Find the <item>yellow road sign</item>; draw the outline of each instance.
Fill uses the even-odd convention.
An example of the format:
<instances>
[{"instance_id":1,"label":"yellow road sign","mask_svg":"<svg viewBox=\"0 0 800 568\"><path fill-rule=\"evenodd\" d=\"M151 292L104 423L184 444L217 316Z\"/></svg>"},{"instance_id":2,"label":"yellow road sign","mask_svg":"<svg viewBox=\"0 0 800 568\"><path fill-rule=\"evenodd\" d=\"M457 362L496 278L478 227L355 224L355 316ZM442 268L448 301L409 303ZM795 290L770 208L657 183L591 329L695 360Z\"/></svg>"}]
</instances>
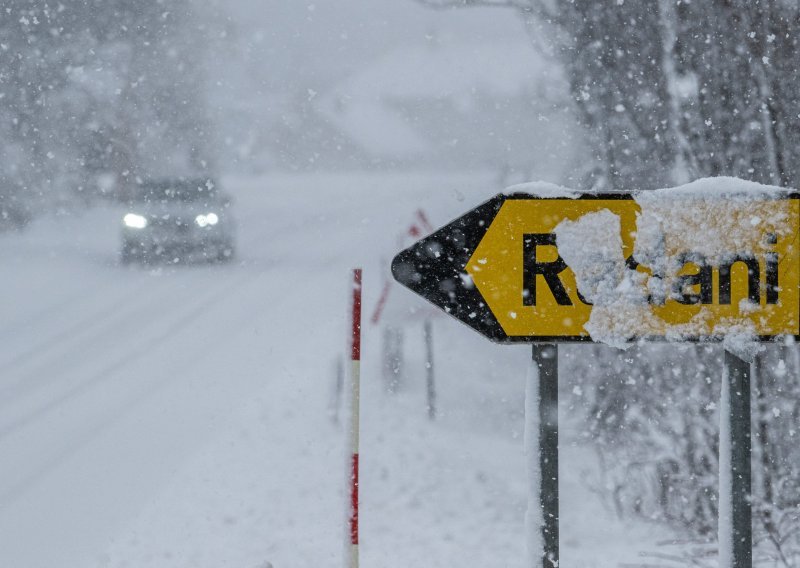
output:
<instances>
[{"instance_id":1,"label":"yellow road sign","mask_svg":"<svg viewBox=\"0 0 800 568\"><path fill-rule=\"evenodd\" d=\"M643 337L663 337L690 340L742 333L763 338L800 335L800 202L797 195L784 192L710 196L694 193L643 192L639 194L591 194L544 198L526 194L499 195L399 254L392 265L396 279L495 341L586 340L606 335L627 340Z\"/></svg>"}]
</instances>

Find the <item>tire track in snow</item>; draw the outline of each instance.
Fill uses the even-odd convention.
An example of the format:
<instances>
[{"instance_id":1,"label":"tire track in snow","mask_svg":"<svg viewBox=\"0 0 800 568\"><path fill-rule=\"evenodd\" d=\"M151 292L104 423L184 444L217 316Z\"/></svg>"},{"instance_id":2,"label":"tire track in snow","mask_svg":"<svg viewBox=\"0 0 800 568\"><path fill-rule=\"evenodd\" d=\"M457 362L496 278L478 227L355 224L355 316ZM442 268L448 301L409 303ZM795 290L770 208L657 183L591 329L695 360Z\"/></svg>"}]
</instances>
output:
<instances>
[{"instance_id":1,"label":"tire track in snow","mask_svg":"<svg viewBox=\"0 0 800 568\"><path fill-rule=\"evenodd\" d=\"M203 295L199 302L193 302L191 308L184 310L177 319L173 319L162 332L138 343L135 347L125 351L123 355L93 373L86 379L79 382L60 394L30 411L0 427L0 441L66 402L84 393L97 384L113 379L116 373L123 368L131 361L148 353L154 348L162 345L170 338L175 336L182 329L205 313L206 309L256 277L255 273L246 273L231 284L220 287L215 287L210 293ZM160 325L164 323L163 319L156 322Z\"/></svg>"},{"instance_id":2,"label":"tire track in snow","mask_svg":"<svg viewBox=\"0 0 800 568\"><path fill-rule=\"evenodd\" d=\"M64 329L32 348L16 356L4 365L7 377L15 367L33 367L4 385L0 384L0 408L7 406L20 397L46 386L53 381L52 370L57 367L60 377L87 364L84 358L76 357L76 353L84 354L91 353L97 342L110 336L129 325L130 320L146 308L156 311L161 305L173 303L174 300L185 296L185 290L181 288L181 283L169 282L169 286L160 296L154 297L138 293L148 288L143 281L138 288L115 297L114 301L104 303L103 307L95 311L88 317ZM141 333L161 324L161 320L156 317L147 319L145 324L138 324L137 330ZM118 308L122 300L126 300L123 308ZM132 296L139 300L134 302L129 301Z\"/></svg>"},{"instance_id":3,"label":"tire track in snow","mask_svg":"<svg viewBox=\"0 0 800 568\"><path fill-rule=\"evenodd\" d=\"M156 349L163 347L168 348L169 339L201 317L210 306L222 307L216 301L228 298L239 307L243 288L259 281L267 272L264 263L258 261L258 254L271 249L264 246L292 236L291 226L296 231L305 224L301 219L291 223L282 223L277 229L275 224L265 223L240 241L242 251L256 253L253 263L247 256L235 266L246 273L234 282L230 282L204 296L205 300L177 318L173 319L165 331L137 345L87 378L0 428L0 444L18 444L19 435L50 436L47 432L50 426L42 426L43 430L37 432L34 428L43 417L51 416L58 421L64 413L58 408L70 408L69 403L78 400L104 385L118 378L120 372L132 361ZM140 385L134 387L138 392L122 401L115 398L116 413L103 409L106 418L97 421L97 416L79 425L80 433L68 434L62 442L56 442L53 453L45 461L25 472L16 472L17 481L0 493L0 504L5 505L16 501L25 493L37 485L52 469L67 461L73 455L105 432L106 427L118 422L128 413L171 383L171 377L163 377L162 381L148 383L150 388L142 389ZM245 306L242 321L251 321L257 317L262 317L263 312ZM200 361L209 352L200 345L193 351L191 361ZM237 331L227 335L214 337L224 342L229 341L237 335ZM161 317L157 324L163 326L166 322ZM215 341L208 341L209 346L217 347ZM174 378L180 379L186 377L184 372Z\"/></svg>"},{"instance_id":4,"label":"tire track in snow","mask_svg":"<svg viewBox=\"0 0 800 568\"><path fill-rule=\"evenodd\" d=\"M119 324L118 319L109 320L109 314L122 314L126 316L148 304L148 298L142 297L143 301L133 304L126 302L124 311L120 312L118 307L121 302L136 296L137 292L145 288L145 282L141 281L132 289L126 289L123 293L114 295L110 300L104 301L98 309L93 310L89 315L71 323L45 338L22 352L16 354L0 364L7 375L15 367L23 366L32 361L36 364L48 358L47 352L57 348L65 350L80 337L91 334L95 336L104 335L108 328L114 323ZM0 399L4 398L5 390L11 385L1 385L0 390ZM81 295L91 297L93 289Z\"/></svg>"},{"instance_id":5,"label":"tire track in snow","mask_svg":"<svg viewBox=\"0 0 800 568\"><path fill-rule=\"evenodd\" d=\"M89 303L93 304L93 297L88 297L86 290L81 289L61 298L56 301L38 309L33 313L23 317L19 317L10 322L6 321L4 326L0 331L0 337L16 336L21 329L30 329L39 325L52 316L84 304ZM102 288L97 286L96 289Z\"/></svg>"},{"instance_id":6,"label":"tire track in snow","mask_svg":"<svg viewBox=\"0 0 800 568\"><path fill-rule=\"evenodd\" d=\"M5 490L0 492L0 507L9 506L20 498L29 490L34 487L53 470L95 439L103 435L109 426L121 420L135 408L170 384L170 380L163 380L150 384L155 388L143 388L134 396L116 404L121 407L119 412L111 412L109 418L93 422L88 430L90 434L73 440L68 444L62 446L61 450ZM86 384L50 403L47 408L41 408L36 414L41 415L82 394L100 382L104 376L102 372L96 374ZM250 286L258 283L258 277L263 273L251 273L236 281L236 285L218 291L215 296L223 297L232 289L242 291ZM170 329L178 329L196 319L205 312L208 304L198 306L193 310L174 322ZM37 416L31 415L22 423L0 430L0 444L24 427L31 425ZM260 312L249 308L244 310L244 318L236 318L237 322L251 321L261 316ZM199 364L215 351L208 349L199 349L200 357L192 355L191 362ZM165 346L161 342L162 338L155 338L145 346L140 346L135 356L147 351L154 345ZM234 333L224 335L223 342L233 341L246 327L238 324ZM123 367L127 361L118 361L109 367L112 372ZM206 346L218 347L216 337L205 342ZM221 309L225 304L214 304ZM192 366L184 366L188 371Z\"/></svg>"}]
</instances>

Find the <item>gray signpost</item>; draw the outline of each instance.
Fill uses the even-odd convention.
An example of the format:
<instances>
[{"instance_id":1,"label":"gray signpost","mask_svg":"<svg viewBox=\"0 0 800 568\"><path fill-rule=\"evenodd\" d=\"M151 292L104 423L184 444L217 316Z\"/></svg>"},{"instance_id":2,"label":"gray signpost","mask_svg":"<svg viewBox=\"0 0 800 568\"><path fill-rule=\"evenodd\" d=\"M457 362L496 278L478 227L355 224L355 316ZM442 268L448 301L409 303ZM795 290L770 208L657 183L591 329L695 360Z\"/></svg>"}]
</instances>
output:
<instances>
[{"instance_id":1,"label":"gray signpost","mask_svg":"<svg viewBox=\"0 0 800 568\"><path fill-rule=\"evenodd\" d=\"M533 344L533 361L539 372L539 418L540 486L539 490L542 512L543 564L544 568L558 568L559 564L559 458L558 403L558 344Z\"/></svg>"},{"instance_id":2,"label":"gray signpost","mask_svg":"<svg viewBox=\"0 0 800 568\"><path fill-rule=\"evenodd\" d=\"M729 479L730 487L720 487L720 496L730 500L730 523L720 522L720 543L729 543L732 567L748 568L752 566L752 502L751 441L751 413L750 364L726 350L724 356L725 374L724 378L727 397L723 396L723 406L728 406L728 416L722 416L722 420L728 420L728 428L721 428L721 443L728 446L730 452L720 452L720 479ZM730 459L726 464L723 456ZM723 534L727 530L731 534Z\"/></svg>"},{"instance_id":3,"label":"gray signpost","mask_svg":"<svg viewBox=\"0 0 800 568\"><path fill-rule=\"evenodd\" d=\"M436 397L433 350L433 339L432 324L430 319L426 319L424 323L425 356L426 376L427 412L430 420L436 419Z\"/></svg>"}]
</instances>

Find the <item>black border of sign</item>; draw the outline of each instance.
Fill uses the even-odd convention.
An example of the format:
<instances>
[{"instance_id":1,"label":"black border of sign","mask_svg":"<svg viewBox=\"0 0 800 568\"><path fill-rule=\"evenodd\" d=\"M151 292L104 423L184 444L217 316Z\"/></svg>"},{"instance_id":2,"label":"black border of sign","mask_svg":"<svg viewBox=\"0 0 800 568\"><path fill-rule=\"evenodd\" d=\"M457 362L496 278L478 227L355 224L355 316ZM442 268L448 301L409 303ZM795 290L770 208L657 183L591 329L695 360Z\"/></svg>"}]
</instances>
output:
<instances>
[{"instance_id":1,"label":"black border of sign","mask_svg":"<svg viewBox=\"0 0 800 568\"><path fill-rule=\"evenodd\" d=\"M450 241L449 233L459 227L470 228L475 231L471 239L470 246L463 261L454 266L456 274L463 272L469 259L491 225L495 217L506 200L634 200L637 195L647 193L649 190L637 190L596 193L587 193L575 192L575 197L565 196L542 196L521 192L498 194L442 227L429 236L397 254L392 263L392 273L399 282L474 330L496 343L502 344L561 343L575 343L594 342L590 335L570 336L508 336L488 309L482 316L482 329L455 313L427 295L430 285L416 287L403 280L396 270L399 264L409 261L415 256L419 259L426 244L432 241ZM720 343L724 338L720 336L685 337L681 342L696 343ZM642 336L629 339L629 344L641 341L652 342L671 341L663 336ZM781 200L788 199L800 200L800 192L787 189L785 194L776 198ZM759 342L772 342L789 336L781 335L758 335ZM479 228L470 226L477 217L484 222ZM476 287L473 294L485 304L487 303ZM800 342L800 333L791 337ZM798 307L798 321L800 326L800 301ZM483 213L490 213L485 218L481 219ZM796 254L800 257L800 246Z\"/></svg>"}]
</instances>

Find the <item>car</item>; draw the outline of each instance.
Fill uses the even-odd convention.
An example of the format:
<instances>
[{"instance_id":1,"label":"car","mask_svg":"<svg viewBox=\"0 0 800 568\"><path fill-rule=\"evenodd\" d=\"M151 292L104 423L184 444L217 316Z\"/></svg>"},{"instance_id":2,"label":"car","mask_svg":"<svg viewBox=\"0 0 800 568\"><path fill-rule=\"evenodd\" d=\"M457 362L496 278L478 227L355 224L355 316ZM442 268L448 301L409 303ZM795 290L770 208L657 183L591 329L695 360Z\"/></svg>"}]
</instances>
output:
<instances>
[{"instance_id":1,"label":"car","mask_svg":"<svg viewBox=\"0 0 800 568\"><path fill-rule=\"evenodd\" d=\"M211 261L231 261L234 257L234 222L230 212L231 198L220 191L212 178L177 178L144 181L131 188L127 211L122 218L122 245L120 257L122 264L138 263L142 264Z\"/></svg>"}]
</instances>

